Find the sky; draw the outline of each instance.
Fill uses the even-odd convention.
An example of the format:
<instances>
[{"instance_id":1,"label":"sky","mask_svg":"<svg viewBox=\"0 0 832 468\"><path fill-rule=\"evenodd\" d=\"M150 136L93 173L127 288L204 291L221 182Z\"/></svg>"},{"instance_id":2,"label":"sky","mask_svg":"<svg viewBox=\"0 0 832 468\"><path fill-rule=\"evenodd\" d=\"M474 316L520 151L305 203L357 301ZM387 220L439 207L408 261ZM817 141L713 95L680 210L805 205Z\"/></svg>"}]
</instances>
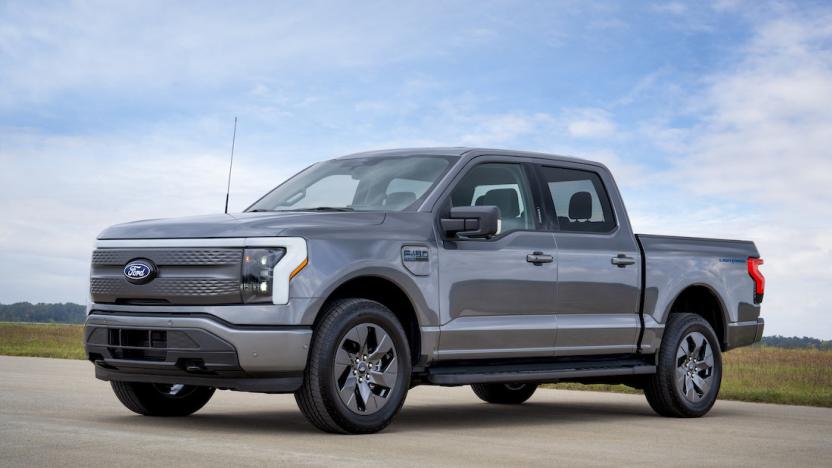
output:
<instances>
[{"instance_id":1,"label":"sky","mask_svg":"<svg viewBox=\"0 0 832 468\"><path fill-rule=\"evenodd\" d=\"M97 234L108 225L134 220L222 212L234 116L239 117L230 210L239 212L272 187L310 163L362 150L420 146L480 146L541 151L602 161L614 171L636 232L755 240L764 260L766 333L832 338L832 321L827 304L832 281L832 6L828 3L732 0L683 2L484 1L418 2L37 2L0 0L0 302L87 302L88 260Z\"/></svg>"}]
</instances>

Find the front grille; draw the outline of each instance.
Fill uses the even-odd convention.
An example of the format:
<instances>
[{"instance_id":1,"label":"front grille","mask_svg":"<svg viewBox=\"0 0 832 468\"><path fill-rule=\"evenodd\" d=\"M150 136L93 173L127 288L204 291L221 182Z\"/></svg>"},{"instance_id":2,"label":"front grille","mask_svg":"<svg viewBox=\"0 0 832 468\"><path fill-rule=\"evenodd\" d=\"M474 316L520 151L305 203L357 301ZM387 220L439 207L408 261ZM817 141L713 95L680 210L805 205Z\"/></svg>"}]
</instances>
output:
<instances>
[{"instance_id":1,"label":"front grille","mask_svg":"<svg viewBox=\"0 0 832 468\"><path fill-rule=\"evenodd\" d=\"M242 249L224 248L135 248L126 249L117 248L113 249L97 249L92 253L91 266L90 293L93 301L97 303L183 305L237 304L242 302L240 283L242 256ZM123 273L124 266L135 259L150 260L158 270L155 278L144 284L135 284L128 282Z\"/></svg>"},{"instance_id":2,"label":"front grille","mask_svg":"<svg viewBox=\"0 0 832 468\"><path fill-rule=\"evenodd\" d=\"M194 248L190 249L98 249L93 252L92 265L123 265L136 258L151 258L158 265L183 265L202 266L240 264L242 253L240 249L205 249Z\"/></svg>"},{"instance_id":3,"label":"front grille","mask_svg":"<svg viewBox=\"0 0 832 468\"><path fill-rule=\"evenodd\" d=\"M117 295L122 293L131 294L138 294L155 297L162 296L172 302L177 298L186 297L212 297L239 294L240 287L239 280L225 279L177 278L160 277L145 285L134 285L119 278L106 277L108 278L92 278L90 288L92 295Z\"/></svg>"}]
</instances>

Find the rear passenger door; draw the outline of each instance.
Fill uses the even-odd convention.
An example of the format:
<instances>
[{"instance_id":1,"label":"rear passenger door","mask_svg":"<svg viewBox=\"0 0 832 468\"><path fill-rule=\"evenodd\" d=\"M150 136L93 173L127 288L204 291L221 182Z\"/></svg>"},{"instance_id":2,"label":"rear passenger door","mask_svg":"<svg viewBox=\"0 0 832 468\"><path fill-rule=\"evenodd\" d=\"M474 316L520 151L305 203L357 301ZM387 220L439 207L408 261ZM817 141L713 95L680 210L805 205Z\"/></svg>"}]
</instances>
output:
<instances>
[{"instance_id":1,"label":"rear passenger door","mask_svg":"<svg viewBox=\"0 0 832 468\"><path fill-rule=\"evenodd\" d=\"M621 200L608 172L595 165L563 162L556 165L537 165L543 188L549 229L554 233L557 250L557 265L558 275L555 311L557 319L557 331L555 345L556 355L609 354L635 352L640 325L638 311L640 296L640 255L634 236L622 210L617 218L615 208L622 207Z\"/></svg>"}]
</instances>

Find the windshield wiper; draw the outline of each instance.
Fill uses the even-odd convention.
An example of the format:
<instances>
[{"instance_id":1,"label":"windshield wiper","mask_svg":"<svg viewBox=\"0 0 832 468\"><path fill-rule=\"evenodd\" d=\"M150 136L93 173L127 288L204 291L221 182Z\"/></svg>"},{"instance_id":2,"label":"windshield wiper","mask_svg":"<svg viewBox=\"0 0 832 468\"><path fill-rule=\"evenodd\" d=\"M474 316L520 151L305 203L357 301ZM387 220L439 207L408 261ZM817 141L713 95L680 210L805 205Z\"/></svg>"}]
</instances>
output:
<instances>
[{"instance_id":1,"label":"windshield wiper","mask_svg":"<svg viewBox=\"0 0 832 468\"><path fill-rule=\"evenodd\" d=\"M292 209L278 210L280 209L262 209L260 208L247 211L248 213L265 212L298 212L309 211L332 212L351 212L356 211L352 208L348 207L338 207L318 206L320 207L315 207Z\"/></svg>"},{"instance_id":2,"label":"windshield wiper","mask_svg":"<svg viewBox=\"0 0 832 468\"><path fill-rule=\"evenodd\" d=\"M287 211L321 211L342 212L349 212L356 211L352 208L346 207L336 207L320 206L319 207L301 208Z\"/></svg>"}]
</instances>

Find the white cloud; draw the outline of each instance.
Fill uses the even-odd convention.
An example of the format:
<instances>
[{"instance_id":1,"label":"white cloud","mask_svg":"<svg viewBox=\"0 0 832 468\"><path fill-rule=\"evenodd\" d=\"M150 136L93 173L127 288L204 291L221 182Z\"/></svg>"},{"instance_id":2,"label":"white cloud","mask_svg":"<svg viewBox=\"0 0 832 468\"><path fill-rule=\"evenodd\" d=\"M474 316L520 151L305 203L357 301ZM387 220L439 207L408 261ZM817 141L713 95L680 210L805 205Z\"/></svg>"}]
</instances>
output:
<instances>
[{"instance_id":1,"label":"white cloud","mask_svg":"<svg viewBox=\"0 0 832 468\"><path fill-rule=\"evenodd\" d=\"M543 113L530 114L509 113L500 115L484 116L478 116L472 123L475 131L461 135L462 144L473 146L486 146L501 145L527 135L539 132L543 126L551 126L554 120L550 115Z\"/></svg>"},{"instance_id":2,"label":"white cloud","mask_svg":"<svg viewBox=\"0 0 832 468\"><path fill-rule=\"evenodd\" d=\"M832 272L828 264L832 254L832 159L829 154L832 143L832 89L832 16L821 14L812 17L800 16L780 19L762 24L733 69L707 77L708 89L695 97L704 112L700 124L690 129L664 129L665 145L688 155L678 160L668 175L668 182L679 185L695 195L740 201L751 216L719 216L719 211L714 213L714 221L695 228L688 223L684 230L692 234L746 238L754 240L767 262L763 270L769 279L764 314L769 318L769 331L790 334L815 334L832 337L832 322L822 301L832 281ZM651 224L678 226L680 221L663 220Z\"/></svg>"},{"instance_id":3,"label":"white cloud","mask_svg":"<svg viewBox=\"0 0 832 468\"><path fill-rule=\"evenodd\" d=\"M617 126L613 120L610 113L606 110L594 108L583 108L581 109L570 109L565 112L566 126L570 135L574 137L583 138L608 138L615 135L617 130Z\"/></svg>"},{"instance_id":4,"label":"white cloud","mask_svg":"<svg viewBox=\"0 0 832 468\"><path fill-rule=\"evenodd\" d=\"M290 70L293 75L307 74L313 76L323 70L351 69L397 63L421 57L442 57L451 49L481 46L486 37L487 25L471 30L459 30L456 26L472 15L466 5L435 4L428 8L417 5L378 3L371 5L326 2L213 4L210 8L195 8L191 5L152 1L135 4L89 1L58 5L10 4L0 6L0 108L42 102L70 91L93 90L98 94L132 95L131 90L160 90L183 87L217 89L230 81L243 82L278 79ZM417 24L421 27L402 27L402 24ZM426 37L438 38L427 42Z\"/></svg>"},{"instance_id":5,"label":"white cloud","mask_svg":"<svg viewBox=\"0 0 832 468\"><path fill-rule=\"evenodd\" d=\"M18 130L0 132L0 168L0 210L5 218L0 228L0 271L3 301L33 300L85 302L86 298L87 271L90 252L96 235L109 225L140 219L215 213L222 212L228 164L227 147L217 148L201 141L210 127L200 130L192 126L190 139L168 133L124 132L107 137L59 137ZM239 211L275 185L307 164L304 160L288 161L281 165L264 163L274 158L270 155L248 153L236 159L230 207L231 211ZM42 283L50 286L39 289L33 287Z\"/></svg>"}]
</instances>

